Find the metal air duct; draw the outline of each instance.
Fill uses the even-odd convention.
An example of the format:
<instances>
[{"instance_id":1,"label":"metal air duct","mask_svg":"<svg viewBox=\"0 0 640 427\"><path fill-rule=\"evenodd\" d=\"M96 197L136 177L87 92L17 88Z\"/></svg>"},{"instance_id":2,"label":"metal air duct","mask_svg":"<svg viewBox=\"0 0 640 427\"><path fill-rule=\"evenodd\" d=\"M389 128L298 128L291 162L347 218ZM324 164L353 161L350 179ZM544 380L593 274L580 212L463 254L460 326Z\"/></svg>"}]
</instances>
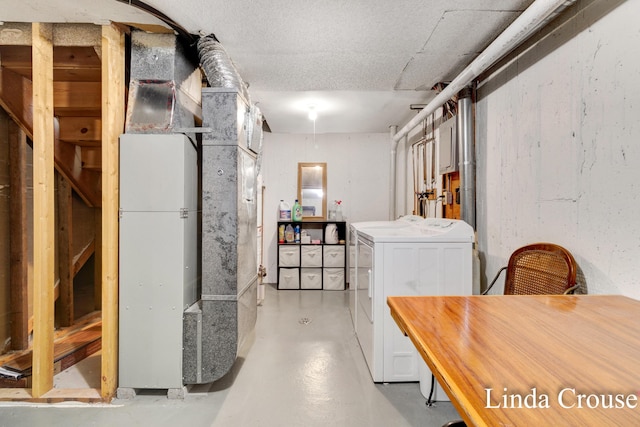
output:
<instances>
[{"instance_id":1,"label":"metal air duct","mask_svg":"<svg viewBox=\"0 0 640 427\"><path fill-rule=\"evenodd\" d=\"M474 135L474 119L472 109L472 91L470 87L467 87L458 94L458 112L456 119L459 159L459 168L461 184L460 188L461 194L461 218L475 229L475 158Z\"/></svg>"}]
</instances>

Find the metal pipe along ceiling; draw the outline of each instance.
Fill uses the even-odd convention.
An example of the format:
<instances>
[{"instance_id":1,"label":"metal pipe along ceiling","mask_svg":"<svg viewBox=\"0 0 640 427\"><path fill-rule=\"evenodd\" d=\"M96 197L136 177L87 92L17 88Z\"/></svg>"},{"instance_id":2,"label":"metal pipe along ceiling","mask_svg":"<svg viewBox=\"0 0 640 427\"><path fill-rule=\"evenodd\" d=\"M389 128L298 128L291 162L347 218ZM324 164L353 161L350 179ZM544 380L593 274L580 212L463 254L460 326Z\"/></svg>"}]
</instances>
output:
<instances>
[{"instance_id":1,"label":"metal pipe along ceiling","mask_svg":"<svg viewBox=\"0 0 640 427\"><path fill-rule=\"evenodd\" d=\"M577 0L537 0L527 9L473 61L441 92L394 136L393 140L397 143L428 116L450 99L480 74L527 39L536 31L545 25L567 7L573 4Z\"/></svg>"},{"instance_id":2,"label":"metal pipe along ceiling","mask_svg":"<svg viewBox=\"0 0 640 427\"><path fill-rule=\"evenodd\" d=\"M543 27L565 9L573 4L577 0L536 0L472 62L441 92L430 102L410 121L399 131L391 137L392 162L391 167L391 174L396 175L395 162L395 153L397 145L402 138L406 137L408 133L455 95L469 84L479 75L526 40L536 31ZM395 178L391 177L394 185L391 189L390 211L395 216L396 191L395 186ZM461 151L461 163L470 160L462 158L463 153L473 153L472 148Z\"/></svg>"}]
</instances>

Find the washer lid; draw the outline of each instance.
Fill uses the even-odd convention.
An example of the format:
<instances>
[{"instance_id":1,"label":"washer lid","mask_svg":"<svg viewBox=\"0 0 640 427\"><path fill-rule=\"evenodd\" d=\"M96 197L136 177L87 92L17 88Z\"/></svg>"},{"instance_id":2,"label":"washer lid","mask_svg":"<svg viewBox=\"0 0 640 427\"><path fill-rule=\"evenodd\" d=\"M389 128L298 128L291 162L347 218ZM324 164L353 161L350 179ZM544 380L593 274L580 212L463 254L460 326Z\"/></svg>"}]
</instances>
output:
<instances>
[{"instance_id":1,"label":"washer lid","mask_svg":"<svg viewBox=\"0 0 640 427\"><path fill-rule=\"evenodd\" d=\"M473 242L474 238L474 233L472 227L465 222L460 220L437 218L427 218L420 222L412 223L408 223L404 221L396 221L361 223L354 227L359 235L376 242Z\"/></svg>"}]
</instances>

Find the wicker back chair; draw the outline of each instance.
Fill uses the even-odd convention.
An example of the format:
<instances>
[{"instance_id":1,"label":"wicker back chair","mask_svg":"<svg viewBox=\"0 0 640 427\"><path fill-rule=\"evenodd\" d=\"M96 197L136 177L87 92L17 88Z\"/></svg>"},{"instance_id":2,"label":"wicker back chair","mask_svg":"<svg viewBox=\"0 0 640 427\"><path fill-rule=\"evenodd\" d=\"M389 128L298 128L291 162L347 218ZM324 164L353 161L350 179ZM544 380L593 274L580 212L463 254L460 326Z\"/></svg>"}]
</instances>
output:
<instances>
[{"instance_id":1,"label":"wicker back chair","mask_svg":"<svg viewBox=\"0 0 640 427\"><path fill-rule=\"evenodd\" d=\"M577 288L576 281L577 266L571 253L562 247L551 243L537 243L519 248L511 255L507 266L500 269L483 295L487 294L503 271L507 271L504 290L504 295L569 294ZM463 427L467 425L461 419L445 423L442 427Z\"/></svg>"},{"instance_id":2,"label":"wicker back chair","mask_svg":"<svg viewBox=\"0 0 640 427\"><path fill-rule=\"evenodd\" d=\"M511 256L507 266L500 269L488 288L482 293L485 294L490 290L502 272L507 270L504 289L504 295L566 294L573 292L577 288L576 281L576 274L577 268L576 263L571 253L561 246L550 243L536 243L517 249Z\"/></svg>"}]
</instances>

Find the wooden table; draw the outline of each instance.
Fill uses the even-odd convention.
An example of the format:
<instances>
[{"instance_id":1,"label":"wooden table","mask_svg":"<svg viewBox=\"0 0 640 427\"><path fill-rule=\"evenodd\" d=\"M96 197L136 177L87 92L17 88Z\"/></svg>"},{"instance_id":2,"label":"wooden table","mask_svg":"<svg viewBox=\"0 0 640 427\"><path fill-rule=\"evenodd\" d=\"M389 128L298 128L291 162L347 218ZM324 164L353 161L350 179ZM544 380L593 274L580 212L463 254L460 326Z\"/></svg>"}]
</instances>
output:
<instances>
[{"instance_id":1,"label":"wooden table","mask_svg":"<svg viewBox=\"0 0 640 427\"><path fill-rule=\"evenodd\" d=\"M572 296L487 296L458 297L436 296L414 297L388 297L392 316L403 332L408 335L468 425L489 426L640 426L640 301L621 296L587 295Z\"/></svg>"}]
</instances>

